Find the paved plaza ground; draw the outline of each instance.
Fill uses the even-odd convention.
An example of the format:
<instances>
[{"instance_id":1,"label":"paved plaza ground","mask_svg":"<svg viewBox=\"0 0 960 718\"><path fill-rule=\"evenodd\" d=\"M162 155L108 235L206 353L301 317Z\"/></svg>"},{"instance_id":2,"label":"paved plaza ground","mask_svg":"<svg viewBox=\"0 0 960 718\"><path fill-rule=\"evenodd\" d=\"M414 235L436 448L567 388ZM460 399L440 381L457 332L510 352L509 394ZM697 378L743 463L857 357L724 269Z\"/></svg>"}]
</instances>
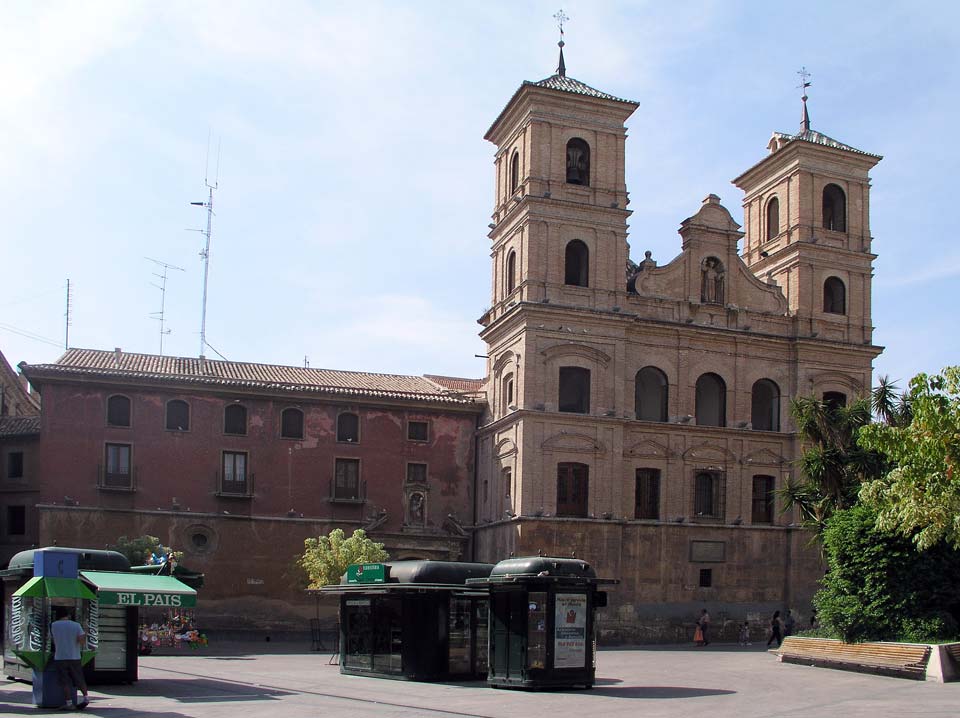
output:
<instances>
[{"instance_id":1,"label":"paved plaza ground","mask_svg":"<svg viewBox=\"0 0 960 718\"><path fill-rule=\"evenodd\" d=\"M101 686L91 691L92 702L86 714L114 718L145 716L152 718L202 717L207 718L297 718L301 716L467 718L575 716L586 718L689 716L752 718L756 716L876 718L887 716L960 717L960 683L937 684L778 663L763 647L648 647L602 650L598 656L597 684L593 690L529 692L490 689L483 683L427 684L340 675L338 666L328 664L329 654L309 652L299 646L275 644L233 644L216 646L203 653L141 657L139 682L131 686ZM6 681L0 683L0 715L62 714L33 707L28 684Z\"/></svg>"}]
</instances>

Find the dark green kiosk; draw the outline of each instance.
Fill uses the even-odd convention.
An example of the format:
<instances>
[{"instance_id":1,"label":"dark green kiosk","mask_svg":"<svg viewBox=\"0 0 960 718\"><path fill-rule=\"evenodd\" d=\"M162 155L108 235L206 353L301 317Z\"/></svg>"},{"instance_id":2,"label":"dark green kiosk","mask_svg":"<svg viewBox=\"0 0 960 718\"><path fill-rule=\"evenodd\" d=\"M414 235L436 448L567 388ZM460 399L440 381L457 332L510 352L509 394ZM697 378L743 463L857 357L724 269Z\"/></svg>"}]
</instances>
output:
<instances>
[{"instance_id":1,"label":"dark green kiosk","mask_svg":"<svg viewBox=\"0 0 960 718\"><path fill-rule=\"evenodd\" d=\"M597 589L598 585L618 583L613 579L599 579L588 563L578 559L541 557L509 558L497 564L486 579L468 579L467 586L489 588L490 630L488 684L494 687L528 689L574 687L592 688L595 678L596 641L595 636L595 610L606 605L606 593Z\"/></svg>"},{"instance_id":2,"label":"dark green kiosk","mask_svg":"<svg viewBox=\"0 0 960 718\"><path fill-rule=\"evenodd\" d=\"M381 563L350 565L340 584L321 587L318 593L340 595L340 673L419 681L465 680L485 678L487 674L487 590L485 586L467 587L467 579L488 577L493 564L418 560L406 560Z\"/></svg>"}]
</instances>

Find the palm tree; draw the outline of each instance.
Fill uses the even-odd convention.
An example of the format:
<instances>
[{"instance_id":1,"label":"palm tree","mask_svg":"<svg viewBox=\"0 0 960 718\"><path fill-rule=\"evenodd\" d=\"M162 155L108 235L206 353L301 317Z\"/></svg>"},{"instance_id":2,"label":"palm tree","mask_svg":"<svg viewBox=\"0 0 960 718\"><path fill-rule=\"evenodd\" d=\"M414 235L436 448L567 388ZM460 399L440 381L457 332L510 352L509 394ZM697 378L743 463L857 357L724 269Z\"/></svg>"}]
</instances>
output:
<instances>
[{"instance_id":1,"label":"palm tree","mask_svg":"<svg viewBox=\"0 0 960 718\"><path fill-rule=\"evenodd\" d=\"M802 524L821 533L826 521L835 512L855 505L860 486L863 481L883 476L889 466L882 454L862 449L857 442L857 432L871 421L871 398L863 398L855 401L848 406L833 405L812 397L798 397L791 402L791 410L803 447L803 452L798 462L802 479L790 482L780 493L784 504L783 512L797 506ZM890 387L887 381L883 386Z\"/></svg>"}]
</instances>

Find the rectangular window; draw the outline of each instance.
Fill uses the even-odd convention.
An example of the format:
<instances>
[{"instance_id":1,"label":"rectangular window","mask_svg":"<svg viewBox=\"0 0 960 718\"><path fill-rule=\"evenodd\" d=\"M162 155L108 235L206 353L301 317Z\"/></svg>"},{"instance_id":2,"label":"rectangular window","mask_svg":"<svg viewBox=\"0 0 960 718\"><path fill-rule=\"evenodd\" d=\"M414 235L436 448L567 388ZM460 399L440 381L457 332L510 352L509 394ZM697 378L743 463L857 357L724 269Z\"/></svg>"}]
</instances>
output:
<instances>
[{"instance_id":1,"label":"rectangular window","mask_svg":"<svg viewBox=\"0 0 960 718\"><path fill-rule=\"evenodd\" d=\"M501 473L504 490L504 494L507 499L511 498L512 492L512 469L508 467L509 468L503 468Z\"/></svg>"},{"instance_id":2,"label":"rectangular window","mask_svg":"<svg viewBox=\"0 0 960 718\"><path fill-rule=\"evenodd\" d=\"M660 470L656 469L638 468L635 473L636 492L635 497L635 519L659 519Z\"/></svg>"},{"instance_id":3,"label":"rectangular window","mask_svg":"<svg viewBox=\"0 0 960 718\"><path fill-rule=\"evenodd\" d=\"M407 463L407 474L406 479L408 483L420 483L422 484L427 482L427 464L419 463Z\"/></svg>"},{"instance_id":4,"label":"rectangular window","mask_svg":"<svg viewBox=\"0 0 960 718\"><path fill-rule=\"evenodd\" d=\"M724 515L724 476L722 472L712 471L697 472L695 479L694 504L693 510L694 518L703 519L722 519Z\"/></svg>"},{"instance_id":5,"label":"rectangular window","mask_svg":"<svg viewBox=\"0 0 960 718\"><path fill-rule=\"evenodd\" d=\"M103 478L103 486L119 488L132 488L131 449L130 444L106 444L105 451L105 470Z\"/></svg>"},{"instance_id":6,"label":"rectangular window","mask_svg":"<svg viewBox=\"0 0 960 718\"><path fill-rule=\"evenodd\" d=\"M578 517L586 517L588 506L589 476L589 468L586 464L574 463L559 463L557 474L557 516Z\"/></svg>"},{"instance_id":7,"label":"rectangular window","mask_svg":"<svg viewBox=\"0 0 960 718\"><path fill-rule=\"evenodd\" d=\"M752 508L752 523L763 523L768 524L773 523L774 505L774 477L758 475L753 477Z\"/></svg>"},{"instance_id":8,"label":"rectangular window","mask_svg":"<svg viewBox=\"0 0 960 718\"><path fill-rule=\"evenodd\" d=\"M19 506L7 506L6 515L6 534L9 536L22 536L26 534L26 507L21 505Z\"/></svg>"},{"instance_id":9,"label":"rectangular window","mask_svg":"<svg viewBox=\"0 0 960 718\"><path fill-rule=\"evenodd\" d=\"M408 440L415 441L420 441L424 442L428 441L429 431L429 426L427 421L408 421Z\"/></svg>"},{"instance_id":10,"label":"rectangular window","mask_svg":"<svg viewBox=\"0 0 960 718\"><path fill-rule=\"evenodd\" d=\"M356 500L360 498L359 487L359 475L360 461L356 459L336 459L334 489L333 498L336 500Z\"/></svg>"},{"instance_id":11,"label":"rectangular window","mask_svg":"<svg viewBox=\"0 0 960 718\"><path fill-rule=\"evenodd\" d=\"M223 452L223 464L221 492L227 494L244 495L248 494L248 456L246 452Z\"/></svg>"},{"instance_id":12,"label":"rectangular window","mask_svg":"<svg viewBox=\"0 0 960 718\"><path fill-rule=\"evenodd\" d=\"M7 454L6 479L20 479L24 477L24 453L21 451L12 451Z\"/></svg>"},{"instance_id":13,"label":"rectangular window","mask_svg":"<svg viewBox=\"0 0 960 718\"><path fill-rule=\"evenodd\" d=\"M559 367L558 407L560 412L583 413L590 413L590 370L578 367Z\"/></svg>"},{"instance_id":14,"label":"rectangular window","mask_svg":"<svg viewBox=\"0 0 960 718\"><path fill-rule=\"evenodd\" d=\"M699 569L699 587L704 588L708 588L712 587L712 569Z\"/></svg>"}]
</instances>

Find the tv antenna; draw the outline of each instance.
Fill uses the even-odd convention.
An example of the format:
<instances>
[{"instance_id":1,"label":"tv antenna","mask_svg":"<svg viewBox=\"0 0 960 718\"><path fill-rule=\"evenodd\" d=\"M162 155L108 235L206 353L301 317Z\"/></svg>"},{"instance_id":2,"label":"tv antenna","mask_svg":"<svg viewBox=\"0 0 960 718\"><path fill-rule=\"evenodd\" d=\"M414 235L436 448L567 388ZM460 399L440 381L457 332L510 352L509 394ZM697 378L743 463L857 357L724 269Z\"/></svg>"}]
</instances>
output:
<instances>
[{"instance_id":1,"label":"tv antenna","mask_svg":"<svg viewBox=\"0 0 960 718\"><path fill-rule=\"evenodd\" d=\"M204 265L200 340L200 358L204 358L205 350L208 345L206 341L206 313L208 289L209 264L212 229L214 189L218 189L220 157L220 144L218 140L216 175L212 184L209 180L210 136L208 131L208 141L204 183L208 190L208 199L204 202L190 202L191 205L204 207L207 211L207 220L206 229L196 229L190 230L202 233L205 238L204 249L199 253Z\"/></svg>"},{"instance_id":2,"label":"tv antenna","mask_svg":"<svg viewBox=\"0 0 960 718\"><path fill-rule=\"evenodd\" d=\"M151 285L159 289L161 293L161 307L159 311L150 313L150 318L159 321L159 331L160 339L159 354L163 356L163 342L164 336L170 334L171 330L165 327L165 297L168 274L168 270L185 271L185 270L177 266L148 257L144 258L152 262L162 268L162 274L153 271L153 276L158 277L162 283L158 284L151 282Z\"/></svg>"},{"instance_id":3,"label":"tv antenna","mask_svg":"<svg viewBox=\"0 0 960 718\"><path fill-rule=\"evenodd\" d=\"M66 288L66 300L65 323L65 331L64 350L69 350L69 330L71 325L72 303L71 286L70 279L67 277Z\"/></svg>"}]
</instances>

